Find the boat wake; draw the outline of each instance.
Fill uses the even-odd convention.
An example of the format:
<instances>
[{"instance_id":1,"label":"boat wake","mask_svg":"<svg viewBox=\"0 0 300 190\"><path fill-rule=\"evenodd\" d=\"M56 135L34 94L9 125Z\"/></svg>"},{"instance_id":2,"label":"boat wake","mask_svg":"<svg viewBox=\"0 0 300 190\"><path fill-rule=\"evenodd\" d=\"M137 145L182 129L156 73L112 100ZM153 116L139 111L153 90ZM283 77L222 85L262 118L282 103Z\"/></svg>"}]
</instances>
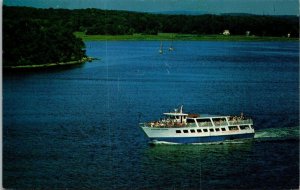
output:
<instances>
[{"instance_id":1,"label":"boat wake","mask_svg":"<svg viewBox=\"0 0 300 190\"><path fill-rule=\"evenodd\" d=\"M150 141L149 144L152 145L181 145L181 143L176 143L164 141Z\"/></svg>"},{"instance_id":2,"label":"boat wake","mask_svg":"<svg viewBox=\"0 0 300 190\"><path fill-rule=\"evenodd\" d=\"M295 127L277 128L271 128L267 129L257 130L254 137L255 141L261 142L264 141L299 141L299 126Z\"/></svg>"}]
</instances>

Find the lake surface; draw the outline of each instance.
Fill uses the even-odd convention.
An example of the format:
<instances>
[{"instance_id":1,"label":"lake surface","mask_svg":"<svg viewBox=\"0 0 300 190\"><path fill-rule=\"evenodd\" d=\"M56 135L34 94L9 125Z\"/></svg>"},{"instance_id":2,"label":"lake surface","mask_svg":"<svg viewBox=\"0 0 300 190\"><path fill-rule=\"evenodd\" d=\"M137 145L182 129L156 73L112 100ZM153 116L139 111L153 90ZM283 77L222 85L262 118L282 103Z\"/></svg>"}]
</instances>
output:
<instances>
[{"instance_id":1,"label":"lake surface","mask_svg":"<svg viewBox=\"0 0 300 190\"><path fill-rule=\"evenodd\" d=\"M186 41L174 42L175 51L170 53L167 49L170 43L164 42L165 51L161 56L158 52L160 41L117 42L86 42L87 55L100 59L75 68L20 74L4 74L3 79L3 185L7 188L75 188L128 189L252 189L260 188L269 189L286 189L299 188L299 47L297 42L208 42ZM238 115L242 112L253 118L257 135L253 141L207 145L162 145L150 146L142 130L138 126L138 122L160 119L162 113L184 104L184 112L232 115Z\"/></svg>"}]
</instances>

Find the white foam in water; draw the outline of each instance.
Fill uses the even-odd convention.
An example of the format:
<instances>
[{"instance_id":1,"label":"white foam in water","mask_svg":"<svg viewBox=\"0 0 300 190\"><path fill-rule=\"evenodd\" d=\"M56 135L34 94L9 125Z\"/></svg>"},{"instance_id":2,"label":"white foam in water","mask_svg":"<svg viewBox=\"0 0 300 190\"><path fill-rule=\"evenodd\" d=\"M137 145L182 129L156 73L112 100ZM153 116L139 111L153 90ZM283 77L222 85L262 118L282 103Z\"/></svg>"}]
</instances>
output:
<instances>
[{"instance_id":1,"label":"white foam in water","mask_svg":"<svg viewBox=\"0 0 300 190\"><path fill-rule=\"evenodd\" d=\"M180 145L180 143L175 143L163 141L153 141L149 143L151 144L155 144L156 145L163 144L176 145Z\"/></svg>"},{"instance_id":2,"label":"white foam in water","mask_svg":"<svg viewBox=\"0 0 300 190\"><path fill-rule=\"evenodd\" d=\"M298 127L294 127L278 128L274 128L264 129L256 131L254 139L271 138L299 138L299 125Z\"/></svg>"}]
</instances>

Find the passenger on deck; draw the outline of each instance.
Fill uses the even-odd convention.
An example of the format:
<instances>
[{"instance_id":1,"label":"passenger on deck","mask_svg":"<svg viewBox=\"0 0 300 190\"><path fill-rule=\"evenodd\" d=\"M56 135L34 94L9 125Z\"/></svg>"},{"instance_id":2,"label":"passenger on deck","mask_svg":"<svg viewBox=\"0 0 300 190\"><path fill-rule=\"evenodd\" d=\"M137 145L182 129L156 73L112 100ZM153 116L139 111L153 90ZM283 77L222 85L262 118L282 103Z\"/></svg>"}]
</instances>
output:
<instances>
[{"instance_id":1,"label":"passenger on deck","mask_svg":"<svg viewBox=\"0 0 300 190\"><path fill-rule=\"evenodd\" d=\"M233 122L236 123L237 123L237 118L238 120L237 116L234 116L233 118Z\"/></svg>"},{"instance_id":2,"label":"passenger on deck","mask_svg":"<svg viewBox=\"0 0 300 190\"><path fill-rule=\"evenodd\" d=\"M242 121L244 119L244 115L242 111L241 113L241 116L240 117Z\"/></svg>"}]
</instances>

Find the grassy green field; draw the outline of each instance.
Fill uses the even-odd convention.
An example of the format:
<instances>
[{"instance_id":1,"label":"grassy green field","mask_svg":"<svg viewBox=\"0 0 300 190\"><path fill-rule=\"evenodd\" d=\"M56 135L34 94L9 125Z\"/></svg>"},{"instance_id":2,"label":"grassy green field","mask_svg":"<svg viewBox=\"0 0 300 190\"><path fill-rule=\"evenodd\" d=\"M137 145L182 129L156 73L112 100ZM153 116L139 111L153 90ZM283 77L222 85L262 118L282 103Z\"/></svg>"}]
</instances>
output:
<instances>
[{"instance_id":1,"label":"grassy green field","mask_svg":"<svg viewBox=\"0 0 300 190\"><path fill-rule=\"evenodd\" d=\"M190 41L188 40L203 41L299 41L299 39L298 38L276 37L264 37L256 36L234 35L227 36L223 35L205 35L183 34L164 33L160 33L157 35L146 35L142 34L124 35L86 35L82 32L75 32L74 34L85 41L110 41L131 40L137 40L135 41L142 40L185 40Z\"/></svg>"}]
</instances>

